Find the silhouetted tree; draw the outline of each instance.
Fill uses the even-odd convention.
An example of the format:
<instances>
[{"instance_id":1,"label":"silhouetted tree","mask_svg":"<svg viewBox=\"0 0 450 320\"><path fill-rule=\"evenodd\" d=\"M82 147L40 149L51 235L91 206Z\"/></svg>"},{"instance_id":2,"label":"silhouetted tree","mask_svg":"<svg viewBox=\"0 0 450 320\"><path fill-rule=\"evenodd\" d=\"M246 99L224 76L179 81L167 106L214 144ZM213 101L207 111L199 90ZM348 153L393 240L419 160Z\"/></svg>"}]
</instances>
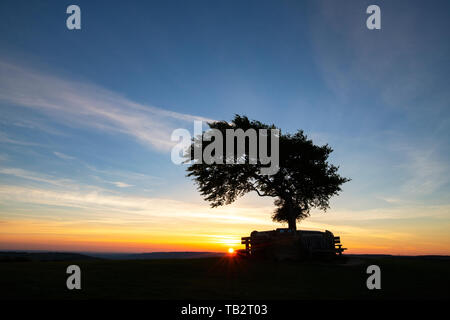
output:
<instances>
[{"instance_id":1,"label":"silhouetted tree","mask_svg":"<svg viewBox=\"0 0 450 320\"><path fill-rule=\"evenodd\" d=\"M329 206L329 199L341 191L341 185L350 180L338 174L338 167L328 163L328 158L333 150L327 145L319 146L313 144L312 140L308 139L302 130L298 130L296 134L282 134L280 129L279 140L279 171L272 175L261 175L261 169L268 166L260 163L260 158L256 164L249 164L249 139L245 140L245 154L246 164L220 164L192 163L187 169L189 177L193 177L202 196L214 207L232 203L239 197L249 192L254 191L260 196L274 197L276 209L272 217L274 221L287 222L290 230L296 230L296 221L308 217L312 208L317 208L325 211ZM220 130L224 136L227 129L241 129L245 131L251 128L256 129L278 129L273 125L267 125L257 121L251 121L245 116L236 115L231 123L224 121L208 123L210 128ZM185 155L187 161L195 159L194 152L195 148L200 148L200 141L202 151L215 140L203 141L208 131L204 131L202 136L194 137L191 145ZM271 145L268 146L269 154L272 150ZM226 154L224 149L222 154Z\"/></svg>"}]
</instances>

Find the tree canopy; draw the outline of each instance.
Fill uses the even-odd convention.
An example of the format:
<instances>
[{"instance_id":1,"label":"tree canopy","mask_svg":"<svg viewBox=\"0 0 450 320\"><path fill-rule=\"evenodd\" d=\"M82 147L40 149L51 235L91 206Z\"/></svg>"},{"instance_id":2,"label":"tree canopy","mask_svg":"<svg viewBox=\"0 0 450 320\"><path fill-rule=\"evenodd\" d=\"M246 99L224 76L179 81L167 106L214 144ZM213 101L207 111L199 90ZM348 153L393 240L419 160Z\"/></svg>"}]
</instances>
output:
<instances>
[{"instance_id":1,"label":"tree canopy","mask_svg":"<svg viewBox=\"0 0 450 320\"><path fill-rule=\"evenodd\" d=\"M278 129L279 133L279 169L275 174L269 175L261 173L267 165L258 157L257 162L249 163L253 156L251 152L250 139L246 139L244 155L245 163L225 164L192 162L187 169L187 177L193 177L200 193L214 207L230 204L238 198L250 192L255 192L262 197L273 197L276 208L271 219L280 222L287 222L290 229L296 230L296 222L308 217L312 208L316 208L325 211L329 208L329 201L331 197L338 194L341 190L341 185L351 180L338 174L338 166L329 163L328 159L333 150L328 144L317 146L300 130L293 134L283 134L280 129L272 125L267 125L255 120L250 120L245 116L236 115L231 122L221 121L208 123L210 129L220 130L225 136L226 130L271 129ZM214 139L204 139L209 131L205 131L201 136L194 137L191 146L185 155L187 161L195 159L194 152L195 148L200 148L203 152L210 144L214 143ZM216 152L216 157L225 157L226 152ZM268 149L269 153L276 151L272 142ZM258 136L258 142L265 137Z\"/></svg>"}]
</instances>

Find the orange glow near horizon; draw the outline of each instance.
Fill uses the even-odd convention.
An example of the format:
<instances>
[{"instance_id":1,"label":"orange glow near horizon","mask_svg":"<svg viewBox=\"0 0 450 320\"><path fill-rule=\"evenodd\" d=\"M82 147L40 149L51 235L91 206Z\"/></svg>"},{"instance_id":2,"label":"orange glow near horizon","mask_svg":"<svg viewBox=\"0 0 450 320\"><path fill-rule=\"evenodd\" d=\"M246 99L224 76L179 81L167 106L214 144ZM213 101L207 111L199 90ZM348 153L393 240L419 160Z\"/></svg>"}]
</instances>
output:
<instances>
[{"instance_id":1,"label":"orange glow near horizon","mask_svg":"<svg viewBox=\"0 0 450 320\"><path fill-rule=\"evenodd\" d=\"M247 236L254 230L272 230L282 225L272 223L255 225L253 224L235 223L224 224L220 222L208 221L192 221L183 224L166 226L145 225L92 222L78 222L38 220L27 219L21 220L5 220L0 221L0 250L27 250L93 252L146 252L169 251L195 251L228 252L243 248L239 239L243 236ZM450 244L446 225L420 230L415 226L411 231L405 227L393 229L358 228L349 226L340 226L306 221L301 224L301 229L316 230L330 230L337 236L341 236L341 241L349 254L382 254L405 255L450 255Z\"/></svg>"},{"instance_id":2,"label":"orange glow near horizon","mask_svg":"<svg viewBox=\"0 0 450 320\"><path fill-rule=\"evenodd\" d=\"M87 239L81 240L77 240L69 238L62 238L27 237L20 239L16 237L6 237L0 234L0 250L15 251L13 250L26 251L62 251L85 252L105 252L118 253L122 252L127 253L142 252L199 251L222 252L225 250L231 254L235 252L232 248L227 248L220 244L215 243L191 242L184 242L180 241L168 243L157 242L157 243L148 242L126 241L99 241ZM349 249L344 253L351 254L381 254L404 255L449 255L448 247L440 246L437 245L428 247L424 246L421 247L413 245L396 247L395 245L380 245L376 246L368 243L355 243L348 241L341 237L345 247Z\"/></svg>"}]
</instances>

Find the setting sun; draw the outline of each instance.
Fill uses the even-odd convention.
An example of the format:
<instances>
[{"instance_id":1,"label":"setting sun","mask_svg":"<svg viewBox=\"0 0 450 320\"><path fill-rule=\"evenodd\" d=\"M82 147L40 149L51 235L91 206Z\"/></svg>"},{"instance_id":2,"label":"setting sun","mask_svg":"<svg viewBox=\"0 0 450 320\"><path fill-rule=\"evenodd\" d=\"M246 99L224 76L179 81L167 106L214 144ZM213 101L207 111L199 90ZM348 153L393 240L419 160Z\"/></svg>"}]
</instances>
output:
<instances>
[{"instance_id":1,"label":"setting sun","mask_svg":"<svg viewBox=\"0 0 450 320\"><path fill-rule=\"evenodd\" d=\"M233 248L229 248L228 251L229 254L233 254L234 253L234 249Z\"/></svg>"}]
</instances>

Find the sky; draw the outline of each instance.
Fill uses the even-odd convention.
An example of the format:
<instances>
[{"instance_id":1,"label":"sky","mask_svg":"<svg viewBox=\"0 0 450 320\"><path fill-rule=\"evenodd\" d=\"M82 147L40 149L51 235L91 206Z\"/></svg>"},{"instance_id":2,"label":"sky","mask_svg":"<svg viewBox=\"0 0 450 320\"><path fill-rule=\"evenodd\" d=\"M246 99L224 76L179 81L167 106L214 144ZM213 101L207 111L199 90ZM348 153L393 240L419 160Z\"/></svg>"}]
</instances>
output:
<instances>
[{"instance_id":1,"label":"sky","mask_svg":"<svg viewBox=\"0 0 450 320\"><path fill-rule=\"evenodd\" d=\"M299 229L330 231L339 236L349 253L380 253L405 255L450 254L450 185L449 181L450 83L449 3L445 1L248 1L39 1L3 0L0 6L0 250L49 250L90 252L217 251L241 248L240 238L255 230L271 230L285 225L272 222L273 200L249 194L228 206L213 209L199 195L192 180L186 177L186 167L170 162L171 132L178 127L193 130L195 120L231 120L235 113L278 126L286 133L302 129L318 145L328 143L334 150L329 161L339 166L341 175L351 178L339 196L332 198L328 212L313 210L311 216L298 225ZM381 30L369 30L366 26L366 7L375 3L381 8ZM81 8L81 30L68 30L66 7L75 3Z\"/></svg>"}]
</instances>

